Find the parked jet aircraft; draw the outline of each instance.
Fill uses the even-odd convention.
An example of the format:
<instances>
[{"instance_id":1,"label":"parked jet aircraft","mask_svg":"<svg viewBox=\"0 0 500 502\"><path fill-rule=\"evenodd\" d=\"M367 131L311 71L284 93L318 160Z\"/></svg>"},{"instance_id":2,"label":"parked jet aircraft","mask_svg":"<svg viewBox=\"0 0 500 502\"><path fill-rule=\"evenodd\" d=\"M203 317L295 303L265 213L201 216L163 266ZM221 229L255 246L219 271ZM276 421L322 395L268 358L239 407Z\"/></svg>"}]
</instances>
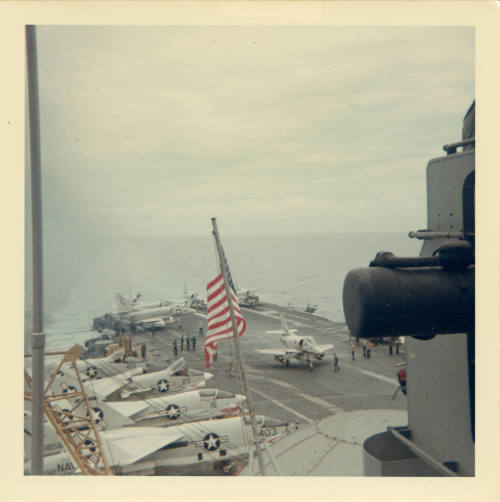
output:
<instances>
[{"instance_id":1,"label":"parked jet aircraft","mask_svg":"<svg viewBox=\"0 0 500 502\"><path fill-rule=\"evenodd\" d=\"M189 293L185 288L184 295L184 302L186 306L195 310L206 310L207 306L205 300L200 298L199 298L197 293Z\"/></svg>"},{"instance_id":2,"label":"parked jet aircraft","mask_svg":"<svg viewBox=\"0 0 500 502\"><path fill-rule=\"evenodd\" d=\"M84 359L79 359L75 361L76 366L84 382L91 379L107 377L119 374L136 367L142 370L146 368L147 363L137 358L128 357L127 362L121 362L126 350L122 348L115 351L107 357ZM65 372L73 373L71 369L71 363L64 363L59 371L59 376L64 376ZM48 370L54 370L56 365L53 363L46 366Z\"/></svg>"},{"instance_id":3,"label":"parked jet aircraft","mask_svg":"<svg viewBox=\"0 0 500 502\"><path fill-rule=\"evenodd\" d=\"M255 291L247 289L239 289L236 293L240 306L244 306L253 307L261 303L261 296L256 293Z\"/></svg>"},{"instance_id":4,"label":"parked jet aircraft","mask_svg":"<svg viewBox=\"0 0 500 502\"><path fill-rule=\"evenodd\" d=\"M141 310L167 306L171 305L173 303L167 301L147 303L147 304L142 303L142 295L139 293L134 297L127 298L119 293L115 293L115 299L117 308L119 312L127 312L137 310Z\"/></svg>"},{"instance_id":5,"label":"parked jet aircraft","mask_svg":"<svg viewBox=\"0 0 500 502\"><path fill-rule=\"evenodd\" d=\"M120 293L116 293L115 296L117 303L119 314L131 313L135 313L143 311L152 311L158 309L162 312L166 312L169 315L179 315L191 309L186 309L186 308L184 303L176 303L169 301L156 302L144 304L138 299L141 295L139 294L133 299L128 299L124 297Z\"/></svg>"},{"instance_id":6,"label":"parked jet aircraft","mask_svg":"<svg viewBox=\"0 0 500 502\"><path fill-rule=\"evenodd\" d=\"M99 434L105 457L115 473L122 474L159 474L165 468L171 473L180 469L202 464L214 465L228 472L234 458L242 458L250 452L247 439L252 434L248 416L228 418L187 423L170 427L146 427L134 426L102 431ZM274 441L287 433L287 424L273 418L262 416L256 416L259 435L268 441ZM70 456L61 453L49 463L52 473L63 474L75 474L74 465ZM55 468L50 464L56 464Z\"/></svg>"},{"instance_id":7,"label":"parked jet aircraft","mask_svg":"<svg viewBox=\"0 0 500 502\"><path fill-rule=\"evenodd\" d=\"M162 393L168 392L173 393L183 390L190 390L205 386L207 380L214 375L186 368L182 356L165 369L144 374L144 368L140 367L134 368L126 372L103 378L87 380L84 384L85 390L88 396L103 399L114 397L126 399L133 394L155 391ZM77 386L72 375L57 375L54 385L60 392L66 392Z\"/></svg>"},{"instance_id":8,"label":"parked jet aircraft","mask_svg":"<svg viewBox=\"0 0 500 502\"><path fill-rule=\"evenodd\" d=\"M313 359L321 360L324 359L325 351L333 348L333 344L323 345L318 345L311 336L299 336L295 334L296 329L289 329L282 313L281 316L281 330L268 331L265 333L280 334L280 340L284 345L286 349L258 349L257 351L261 353L274 355L274 359L289 367L291 357L301 361L307 362L310 370L313 371Z\"/></svg>"},{"instance_id":9,"label":"parked jet aircraft","mask_svg":"<svg viewBox=\"0 0 500 502\"><path fill-rule=\"evenodd\" d=\"M120 294L116 292L115 296L120 309L117 313L119 318L130 322L132 325L141 327L145 329L161 329L165 327L167 323L175 323L175 318L180 316L184 313L191 310L183 304L177 304L167 301L155 303L145 304L140 303L137 299L130 300L124 297Z\"/></svg>"},{"instance_id":10,"label":"parked jet aircraft","mask_svg":"<svg viewBox=\"0 0 500 502\"><path fill-rule=\"evenodd\" d=\"M166 327L167 324L171 324L175 323L175 319L169 315L165 317L158 317L143 319L131 322L131 323L136 329L137 327L152 331L156 330L160 330Z\"/></svg>"},{"instance_id":11,"label":"parked jet aircraft","mask_svg":"<svg viewBox=\"0 0 500 502\"><path fill-rule=\"evenodd\" d=\"M237 413L244 400L243 396L216 389L202 389L178 393L171 396L154 398L138 401L129 401L109 402L105 404L129 418L139 425L150 426L167 426L182 423L223 417ZM105 410L102 418L106 421L106 414Z\"/></svg>"}]
</instances>

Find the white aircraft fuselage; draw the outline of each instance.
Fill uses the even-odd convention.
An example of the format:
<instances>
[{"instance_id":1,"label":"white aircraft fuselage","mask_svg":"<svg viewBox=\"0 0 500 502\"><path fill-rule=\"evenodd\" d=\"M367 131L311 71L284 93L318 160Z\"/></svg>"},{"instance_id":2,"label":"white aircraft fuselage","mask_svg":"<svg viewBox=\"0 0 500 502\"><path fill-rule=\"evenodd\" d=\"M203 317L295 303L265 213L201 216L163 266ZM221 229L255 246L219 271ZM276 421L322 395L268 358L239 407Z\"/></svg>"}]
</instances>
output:
<instances>
[{"instance_id":1,"label":"white aircraft fuselage","mask_svg":"<svg viewBox=\"0 0 500 502\"><path fill-rule=\"evenodd\" d=\"M240 457L248 454L250 449L246 439L252 437L251 427L247 419L242 431L241 417L229 418L189 423L177 426L183 437L178 441L132 465L122 467L121 473L137 473L145 470L151 472L163 467L178 467L204 463L204 462L215 463L222 462L235 457ZM267 417L257 416L256 420L261 422L257 427L259 436L266 441L273 441L286 433L288 429L285 423Z\"/></svg>"},{"instance_id":2,"label":"white aircraft fuselage","mask_svg":"<svg viewBox=\"0 0 500 502\"><path fill-rule=\"evenodd\" d=\"M289 329L283 314L280 315L281 323L281 330L271 331L267 331L267 333L280 335L280 341L285 347L281 349L258 349L257 351L261 353L273 355L276 360L288 366L292 358L307 362L311 372L313 368L313 360L323 360L325 356L325 351L329 350L333 348L333 344L324 345L320 345L310 336L300 336L295 334L295 329Z\"/></svg>"},{"instance_id":3,"label":"white aircraft fuselage","mask_svg":"<svg viewBox=\"0 0 500 502\"><path fill-rule=\"evenodd\" d=\"M248 417L236 417L192 422L170 427L143 427L135 426L103 431L99 434L104 453L109 464L116 474L153 474L163 468L177 469L202 464L213 464L223 466L236 457L246 456L254 448L249 445L249 439L252 435ZM66 452L64 450L55 452L52 458L44 457L44 474L77 474L75 463ZM273 442L288 432L287 424L269 417L256 416L258 435L265 441ZM25 467L28 472L30 468L25 462Z\"/></svg>"},{"instance_id":4,"label":"white aircraft fuselage","mask_svg":"<svg viewBox=\"0 0 500 502\"><path fill-rule=\"evenodd\" d=\"M148 426L166 426L177 425L181 423L217 418L238 413L240 407L244 400L244 396L234 394L216 389L202 389L179 393L169 396L148 399L144 401L114 402L105 403L117 411L126 415L139 425Z\"/></svg>"},{"instance_id":5,"label":"white aircraft fuselage","mask_svg":"<svg viewBox=\"0 0 500 502\"><path fill-rule=\"evenodd\" d=\"M308 354L317 359L320 360L324 358L324 352L321 351L318 345L315 341L311 336L300 336L293 334L286 335L280 335L280 340L286 348L290 349L294 349L303 353L304 353L304 356Z\"/></svg>"},{"instance_id":6,"label":"white aircraft fuselage","mask_svg":"<svg viewBox=\"0 0 500 502\"><path fill-rule=\"evenodd\" d=\"M243 306L255 307L257 305L261 303L261 297L255 291L246 289L239 289L236 294L240 305Z\"/></svg>"}]
</instances>

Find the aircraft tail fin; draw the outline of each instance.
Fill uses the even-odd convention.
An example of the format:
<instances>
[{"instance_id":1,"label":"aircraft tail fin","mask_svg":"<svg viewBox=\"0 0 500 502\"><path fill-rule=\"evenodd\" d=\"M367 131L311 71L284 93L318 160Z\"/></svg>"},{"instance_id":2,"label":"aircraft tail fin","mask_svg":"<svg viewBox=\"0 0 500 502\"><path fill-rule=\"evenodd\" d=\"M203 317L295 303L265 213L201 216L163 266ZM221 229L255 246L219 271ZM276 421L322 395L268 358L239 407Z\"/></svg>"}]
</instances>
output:
<instances>
[{"instance_id":1,"label":"aircraft tail fin","mask_svg":"<svg viewBox=\"0 0 500 502\"><path fill-rule=\"evenodd\" d=\"M118 349L113 352L108 356L105 359L110 362L115 362L122 358L125 354L125 348L122 348Z\"/></svg>"},{"instance_id":2,"label":"aircraft tail fin","mask_svg":"<svg viewBox=\"0 0 500 502\"><path fill-rule=\"evenodd\" d=\"M181 357L176 360L169 366L167 367L165 371L170 375L174 374L177 371L185 367L185 361L183 357Z\"/></svg>"},{"instance_id":3,"label":"aircraft tail fin","mask_svg":"<svg viewBox=\"0 0 500 502\"><path fill-rule=\"evenodd\" d=\"M135 425L135 422L128 417L105 402L98 398L94 398L89 401L93 411L93 417L98 429L103 430L107 430L114 429L129 425Z\"/></svg>"},{"instance_id":4,"label":"aircraft tail fin","mask_svg":"<svg viewBox=\"0 0 500 502\"><path fill-rule=\"evenodd\" d=\"M115 297L116 303L118 310L122 310L126 309L128 310L132 308L134 303L119 293L115 293Z\"/></svg>"}]
</instances>

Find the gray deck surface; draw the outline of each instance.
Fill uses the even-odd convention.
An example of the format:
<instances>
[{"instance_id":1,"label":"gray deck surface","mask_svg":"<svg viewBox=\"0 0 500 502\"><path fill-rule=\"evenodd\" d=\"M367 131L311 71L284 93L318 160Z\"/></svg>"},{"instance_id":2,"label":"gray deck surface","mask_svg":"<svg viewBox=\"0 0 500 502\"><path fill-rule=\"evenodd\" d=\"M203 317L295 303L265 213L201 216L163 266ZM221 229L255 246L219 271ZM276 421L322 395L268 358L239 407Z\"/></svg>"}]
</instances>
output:
<instances>
[{"instance_id":1,"label":"gray deck surface","mask_svg":"<svg viewBox=\"0 0 500 502\"><path fill-rule=\"evenodd\" d=\"M290 434L270 446L273 457L278 457L282 475L362 475L362 441L371 434L384 431L388 425L406 425L406 398L400 393L393 399L397 384L396 374L405 358L404 345L400 348L400 354L389 356L387 345L375 346L370 359L363 358L361 344L355 348L355 360L351 361L351 349L346 324L329 321L317 315L266 304L253 308L241 308L247 323L247 330L240 339L255 414L271 416L289 423ZM137 347L144 342L147 346L146 360L154 366L162 367L174 360L173 341L182 335L197 336L196 350L180 351L178 355L184 357L187 367L210 372L215 376L207 381L207 386L242 394L243 390L240 379L228 375L229 361L234 358L232 341L224 341L219 344L217 360L209 369L205 368L203 337L198 336L199 322L203 320L206 331L206 314L198 312L184 314L181 329L176 325L168 325L166 329L155 333L141 332L132 337ZM327 352L325 360L316 362L311 373L305 363L294 360L288 368L273 359L273 355L261 354L255 350L263 348L283 348L278 335L265 332L280 329L280 312L284 312L289 328L298 330L297 335L312 335L318 344L334 343L334 349ZM333 351L338 355L340 371L333 372ZM204 468L199 473L189 470L189 474L207 475ZM269 474L277 475L269 465ZM173 476L182 472L168 472ZM240 474L249 474L247 469Z\"/></svg>"},{"instance_id":2,"label":"gray deck surface","mask_svg":"<svg viewBox=\"0 0 500 502\"><path fill-rule=\"evenodd\" d=\"M266 304L253 308L241 308L247 323L247 330L240 340L252 399L256 414L266 415L289 422L291 434L270 446L270 450L277 459L282 475L356 476L362 474L362 443L365 438L375 433L384 431L388 425L406 425L406 398L399 392L394 400L392 397L398 385L396 374L405 358L404 345L400 346L400 353L390 356L387 345L382 344L375 346L370 359L362 358L362 345L355 347L355 360L351 361L351 349L346 324L329 321L317 315ZM328 351L325 361L315 363L313 372L309 371L305 363L294 360L288 368L275 361L272 356L258 353L258 348L282 348L278 334L266 334L266 331L280 329L280 312L284 312L289 328L296 328L298 335L312 335L319 344L333 343L335 349ZM203 338L198 337L195 351L179 351L186 361L187 367L210 372L215 376L206 385L238 393L244 392L239 379L228 375L229 361L234 357L232 345L229 341L220 343L217 360L207 371L204 363ZM181 330L171 326L153 337L150 333L137 335L136 343L146 340L149 360L174 359L172 342L182 334L197 335L200 320L207 321L204 313L185 314ZM333 372L333 351L339 358L340 371ZM276 475L274 468L268 465L269 475ZM250 475L247 468L240 475ZM266 463L270 462L265 454Z\"/></svg>"}]
</instances>

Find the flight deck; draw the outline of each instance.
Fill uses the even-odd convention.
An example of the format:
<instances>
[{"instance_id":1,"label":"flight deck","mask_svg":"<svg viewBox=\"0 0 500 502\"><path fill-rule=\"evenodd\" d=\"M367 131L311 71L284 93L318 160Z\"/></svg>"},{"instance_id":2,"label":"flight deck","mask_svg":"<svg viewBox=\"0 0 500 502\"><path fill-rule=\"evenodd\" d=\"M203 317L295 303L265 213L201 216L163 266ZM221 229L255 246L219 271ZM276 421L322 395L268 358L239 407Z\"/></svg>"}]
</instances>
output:
<instances>
[{"instance_id":1,"label":"flight deck","mask_svg":"<svg viewBox=\"0 0 500 502\"><path fill-rule=\"evenodd\" d=\"M338 412L371 409L385 409L406 410L406 399L400 392L393 398L399 384L396 375L405 360L404 343L390 355L388 344L374 345L369 359L363 357L362 344L355 345L355 360L351 354L351 343L346 323L333 322L318 315L268 304L241 309L248 326L240 341L251 397L256 413L268 415L289 422L294 427L315 423ZM177 338L178 355L184 357L187 367L203 371L208 371L214 375L206 385L233 392L241 392L241 384L233 367L234 377L230 375L230 362L233 358L233 345L229 340L219 343L217 360L206 370L203 347L204 339L199 334L199 323L207 321L204 312L184 313L181 327L175 326L154 333L142 332L133 336L136 345L146 343L147 347L146 360L162 362L175 359L173 343ZM310 371L306 362L292 360L289 367L275 360L272 355L262 354L256 350L267 348L280 348L279 335L265 333L280 328L280 313L283 314L290 328L297 329L297 335L310 335L320 344L332 343L335 347L327 352L323 361L314 361L314 371ZM196 350L181 350L180 339L182 335L197 338ZM333 363L334 352L338 356L339 370L334 372Z\"/></svg>"}]
</instances>

